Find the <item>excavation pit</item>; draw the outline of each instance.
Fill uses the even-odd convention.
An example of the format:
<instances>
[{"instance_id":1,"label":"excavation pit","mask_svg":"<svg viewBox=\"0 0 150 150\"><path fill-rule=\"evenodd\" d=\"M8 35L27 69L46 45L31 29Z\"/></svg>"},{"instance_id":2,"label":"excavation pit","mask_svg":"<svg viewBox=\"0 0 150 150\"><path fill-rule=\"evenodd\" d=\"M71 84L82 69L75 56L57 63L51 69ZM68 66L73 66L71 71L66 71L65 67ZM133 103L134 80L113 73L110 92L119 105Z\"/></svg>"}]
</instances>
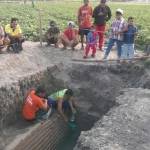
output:
<instances>
[{"instance_id":1,"label":"excavation pit","mask_svg":"<svg viewBox=\"0 0 150 150\"><path fill-rule=\"evenodd\" d=\"M13 128L9 128L5 129L4 126L10 127L12 120L16 120L20 119L19 115L12 116L11 123L9 119L9 113L1 122L2 133L1 140L1 149L12 150L47 150L60 149L60 143L63 150L63 145L65 150L70 150L74 148L78 149L82 149L82 142L81 142L77 140L79 135L89 130L93 127L95 123L100 121L105 115L107 116L111 110L120 107L120 103L117 102L116 98L124 93L124 89L135 88L150 88L150 77L148 72L144 65L140 63L136 64L113 65L99 64L82 64L76 63L65 66L61 64L47 69L40 72L29 77L24 78L10 88L5 90L5 88L2 89L3 93L8 92L13 89L14 89L15 96L10 94L10 98L14 99L23 95L26 91L31 85L35 85L39 83L45 84L47 88L47 92L53 92L60 89L68 87L73 89L75 93L79 107L79 112L77 118L77 124L78 128L76 132L68 132L68 127L58 115L57 113L53 114L51 118L47 121L34 124L30 125L28 123L22 128L23 122L20 127L13 126L16 127L16 131L17 132L13 133ZM14 110L17 110L19 114L20 110L22 101L16 104L18 107ZM5 141L6 138L10 140ZM7 134L12 133L9 135Z\"/></svg>"}]
</instances>

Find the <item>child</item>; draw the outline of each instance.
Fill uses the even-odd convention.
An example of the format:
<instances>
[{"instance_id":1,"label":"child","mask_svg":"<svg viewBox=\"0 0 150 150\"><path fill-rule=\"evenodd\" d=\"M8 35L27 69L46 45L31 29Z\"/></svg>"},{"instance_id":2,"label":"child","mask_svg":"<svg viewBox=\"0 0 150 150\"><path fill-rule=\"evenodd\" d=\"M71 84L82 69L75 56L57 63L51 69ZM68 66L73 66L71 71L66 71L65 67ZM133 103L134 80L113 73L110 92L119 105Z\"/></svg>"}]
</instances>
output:
<instances>
[{"instance_id":1,"label":"child","mask_svg":"<svg viewBox=\"0 0 150 150\"><path fill-rule=\"evenodd\" d=\"M123 17L123 10L121 9L117 9L116 12L116 18L113 22L111 26L111 34L109 39L108 46L105 52L104 59L107 59L108 55L109 55L110 51L112 48L115 42L117 45L117 51L118 59L120 59L121 55L123 40L123 33L126 29L127 27L125 26L127 26L124 18Z\"/></svg>"},{"instance_id":2,"label":"child","mask_svg":"<svg viewBox=\"0 0 150 150\"><path fill-rule=\"evenodd\" d=\"M128 24L127 31L124 32L124 38L123 42L124 44L122 48L122 59L132 59L134 56L134 45L135 37L137 34L137 28L134 24L134 19L133 17L129 17L128 20Z\"/></svg>"},{"instance_id":3,"label":"child","mask_svg":"<svg viewBox=\"0 0 150 150\"><path fill-rule=\"evenodd\" d=\"M58 46L58 42L60 31L58 27L57 26L56 22L54 21L50 21L49 26L50 24L50 26L47 32L46 31L46 36L47 46L50 46L51 44L55 44L56 49Z\"/></svg>"},{"instance_id":4,"label":"child","mask_svg":"<svg viewBox=\"0 0 150 150\"><path fill-rule=\"evenodd\" d=\"M67 47L71 47L73 51L74 49L75 51L75 46L77 45L79 41L78 34L78 30L75 29L75 23L71 21L69 21L68 24L67 30L66 28L61 37L61 39L63 45L63 49L66 49Z\"/></svg>"},{"instance_id":5,"label":"child","mask_svg":"<svg viewBox=\"0 0 150 150\"><path fill-rule=\"evenodd\" d=\"M89 54L90 49L92 49L92 55L90 55L94 58L96 53L97 39L98 35L96 31L94 26L92 26L89 33L88 33L87 37L87 41L85 49L85 53L83 57L85 60L88 56L88 52Z\"/></svg>"}]
</instances>

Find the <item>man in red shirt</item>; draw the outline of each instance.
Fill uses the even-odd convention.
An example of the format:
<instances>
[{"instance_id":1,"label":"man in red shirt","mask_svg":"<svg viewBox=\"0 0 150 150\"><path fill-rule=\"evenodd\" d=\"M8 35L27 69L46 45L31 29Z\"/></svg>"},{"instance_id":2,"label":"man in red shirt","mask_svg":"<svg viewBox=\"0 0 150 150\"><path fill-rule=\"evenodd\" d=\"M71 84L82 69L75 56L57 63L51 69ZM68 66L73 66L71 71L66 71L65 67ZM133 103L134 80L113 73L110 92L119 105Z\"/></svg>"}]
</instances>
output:
<instances>
[{"instance_id":1,"label":"man in red shirt","mask_svg":"<svg viewBox=\"0 0 150 150\"><path fill-rule=\"evenodd\" d=\"M74 50L76 45L77 45L79 40L78 39L78 30L77 30L74 28L75 26L74 22L70 21L69 20L68 25L67 30L66 28L61 37L61 39L62 43L64 47L65 50L67 47L71 47L72 49L73 50Z\"/></svg>"},{"instance_id":2,"label":"man in red shirt","mask_svg":"<svg viewBox=\"0 0 150 150\"><path fill-rule=\"evenodd\" d=\"M45 95L45 91L42 87L38 87L36 90L32 89L29 91L23 105L22 116L23 114L24 119L31 121L36 119L38 111L43 110L45 113L45 115L48 109L47 101L44 99Z\"/></svg>"},{"instance_id":3,"label":"man in red shirt","mask_svg":"<svg viewBox=\"0 0 150 150\"><path fill-rule=\"evenodd\" d=\"M81 45L82 43L81 47L82 45L81 49L84 49L83 40L84 42L84 37L85 35L86 37L89 32L90 27L91 29L92 23L92 13L93 11L91 6L89 6L89 0L84 0L84 5L79 8L78 15L79 32L79 34L81 37Z\"/></svg>"}]
</instances>

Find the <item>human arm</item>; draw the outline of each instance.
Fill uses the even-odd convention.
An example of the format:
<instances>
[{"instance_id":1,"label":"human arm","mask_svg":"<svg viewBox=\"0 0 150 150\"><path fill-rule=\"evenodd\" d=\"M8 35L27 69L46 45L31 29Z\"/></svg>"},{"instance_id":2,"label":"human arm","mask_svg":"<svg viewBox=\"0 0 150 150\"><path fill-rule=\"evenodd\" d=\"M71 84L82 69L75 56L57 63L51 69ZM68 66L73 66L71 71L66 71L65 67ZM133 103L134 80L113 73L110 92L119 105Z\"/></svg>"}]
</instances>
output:
<instances>
[{"instance_id":1,"label":"human arm","mask_svg":"<svg viewBox=\"0 0 150 150\"><path fill-rule=\"evenodd\" d=\"M75 114L76 112L76 110L77 106L76 101L74 97L71 97L69 101L69 103L72 113Z\"/></svg>"},{"instance_id":2,"label":"human arm","mask_svg":"<svg viewBox=\"0 0 150 150\"><path fill-rule=\"evenodd\" d=\"M93 11L92 17L95 18L97 15L97 7L95 7Z\"/></svg>"},{"instance_id":3,"label":"human arm","mask_svg":"<svg viewBox=\"0 0 150 150\"><path fill-rule=\"evenodd\" d=\"M43 98L41 98L37 96L36 95L36 100L37 106L41 109L45 110L46 112L48 109L47 100Z\"/></svg>"},{"instance_id":4,"label":"human arm","mask_svg":"<svg viewBox=\"0 0 150 150\"><path fill-rule=\"evenodd\" d=\"M81 8L79 8L77 16L78 24L79 26L81 22Z\"/></svg>"},{"instance_id":5,"label":"human arm","mask_svg":"<svg viewBox=\"0 0 150 150\"><path fill-rule=\"evenodd\" d=\"M135 25L135 29L134 34L136 37L138 34L138 29Z\"/></svg>"},{"instance_id":6,"label":"human arm","mask_svg":"<svg viewBox=\"0 0 150 150\"><path fill-rule=\"evenodd\" d=\"M59 113L63 118L65 122L68 122L68 118L67 117L64 113L62 107L63 100L61 99L59 100L58 101L58 108L57 108Z\"/></svg>"},{"instance_id":7,"label":"human arm","mask_svg":"<svg viewBox=\"0 0 150 150\"><path fill-rule=\"evenodd\" d=\"M2 26L0 26L0 39L3 40L4 38L4 36L5 34Z\"/></svg>"},{"instance_id":8,"label":"human arm","mask_svg":"<svg viewBox=\"0 0 150 150\"><path fill-rule=\"evenodd\" d=\"M106 19L106 21L109 21L110 20L112 16L111 10L107 5L108 13Z\"/></svg>"}]
</instances>

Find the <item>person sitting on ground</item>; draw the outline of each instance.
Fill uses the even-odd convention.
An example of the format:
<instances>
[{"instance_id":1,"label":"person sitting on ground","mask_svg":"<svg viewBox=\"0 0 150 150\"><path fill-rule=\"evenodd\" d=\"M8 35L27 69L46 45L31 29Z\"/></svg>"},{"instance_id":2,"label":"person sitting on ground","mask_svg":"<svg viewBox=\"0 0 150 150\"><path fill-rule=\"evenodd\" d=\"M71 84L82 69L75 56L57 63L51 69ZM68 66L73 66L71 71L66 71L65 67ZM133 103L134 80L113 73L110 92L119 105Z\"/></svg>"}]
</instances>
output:
<instances>
[{"instance_id":1,"label":"person sitting on ground","mask_svg":"<svg viewBox=\"0 0 150 150\"><path fill-rule=\"evenodd\" d=\"M83 58L87 58L88 56L88 52L89 54L90 49L92 49L92 55L90 55L94 58L95 57L97 44L98 35L96 31L94 26L92 26L90 30L90 31L87 36L87 40L85 41L87 41L85 49L85 53Z\"/></svg>"},{"instance_id":2,"label":"person sitting on ground","mask_svg":"<svg viewBox=\"0 0 150 150\"><path fill-rule=\"evenodd\" d=\"M47 31L45 37L46 35L46 37L47 46L51 46L49 45L54 44L56 48L58 47L58 43L60 31L58 27L57 26L57 25L55 21L50 21L49 25L50 25L49 29Z\"/></svg>"},{"instance_id":3,"label":"person sitting on ground","mask_svg":"<svg viewBox=\"0 0 150 150\"><path fill-rule=\"evenodd\" d=\"M83 45L84 40L84 36L88 37L87 36L88 32L89 33L90 28L92 25L92 15L93 11L91 6L89 4L89 0L83 0L84 4L85 5L83 5L79 8L78 15L78 20L79 30L79 34L81 38L81 49L84 49L84 43Z\"/></svg>"},{"instance_id":4,"label":"person sitting on ground","mask_svg":"<svg viewBox=\"0 0 150 150\"><path fill-rule=\"evenodd\" d=\"M5 34L2 26L0 26L0 53L1 51L4 47L4 36Z\"/></svg>"},{"instance_id":5,"label":"person sitting on ground","mask_svg":"<svg viewBox=\"0 0 150 150\"><path fill-rule=\"evenodd\" d=\"M134 19L133 17L129 17L128 20L128 24L127 31L124 32L124 36L122 50L122 59L132 59L134 58L134 44L135 38L137 34L137 28L134 24ZM133 60L129 60L131 61Z\"/></svg>"},{"instance_id":6,"label":"person sitting on ground","mask_svg":"<svg viewBox=\"0 0 150 150\"><path fill-rule=\"evenodd\" d=\"M78 36L78 32L75 28L75 26L74 22L70 21L69 20L68 25L67 30L66 28L61 37L61 39L62 43L64 47L62 48L65 49L68 47L71 47L72 49L73 50L74 50L76 45L77 45L79 41Z\"/></svg>"},{"instance_id":7,"label":"person sitting on ground","mask_svg":"<svg viewBox=\"0 0 150 150\"><path fill-rule=\"evenodd\" d=\"M18 23L18 19L16 18L12 18L11 21L11 23L5 26L5 32L7 36L10 40L10 46L9 45L7 50L9 51L10 49L10 47L15 51L13 52L18 52L22 50L23 50L22 45L22 44L24 41L24 39L22 35L22 31L19 24Z\"/></svg>"},{"instance_id":8,"label":"person sitting on ground","mask_svg":"<svg viewBox=\"0 0 150 150\"><path fill-rule=\"evenodd\" d=\"M42 116L46 114L48 109L47 100L43 97L45 97L45 91L43 87L39 86L37 89L33 89L29 90L29 91L26 97L23 105L22 114L24 119L30 121L32 121L36 119L42 119Z\"/></svg>"},{"instance_id":9,"label":"person sitting on ground","mask_svg":"<svg viewBox=\"0 0 150 150\"><path fill-rule=\"evenodd\" d=\"M72 114L75 114L76 112L76 106L77 106L75 102L75 100L73 96L73 91L70 89L65 89L58 91L55 93L51 94L48 98L48 105L51 106L53 106L51 107L57 109L60 114L67 123L69 120L67 114L65 113L69 111L67 110L71 110Z\"/></svg>"},{"instance_id":10,"label":"person sitting on ground","mask_svg":"<svg viewBox=\"0 0 150 150\"><path fill-rule=\"evenodd\" d=\"M120 61L122 50L123 40L123 36L124 30L125 32L127 28L127 24L124 18L123 17L123 10L121 9L117 9L116 12L116 18L112 23L111 27L111 31L109 40L107 48L105 52L104 59L108 59L107 58L111 50L114 45L115 42L117 46L117 51L118 61Z\"/></svg>"}]
</instances>

